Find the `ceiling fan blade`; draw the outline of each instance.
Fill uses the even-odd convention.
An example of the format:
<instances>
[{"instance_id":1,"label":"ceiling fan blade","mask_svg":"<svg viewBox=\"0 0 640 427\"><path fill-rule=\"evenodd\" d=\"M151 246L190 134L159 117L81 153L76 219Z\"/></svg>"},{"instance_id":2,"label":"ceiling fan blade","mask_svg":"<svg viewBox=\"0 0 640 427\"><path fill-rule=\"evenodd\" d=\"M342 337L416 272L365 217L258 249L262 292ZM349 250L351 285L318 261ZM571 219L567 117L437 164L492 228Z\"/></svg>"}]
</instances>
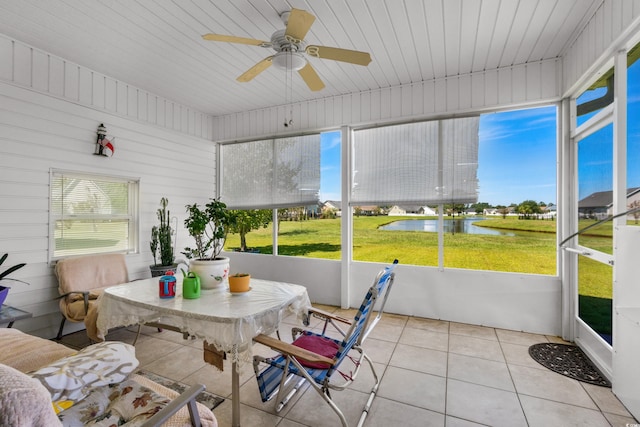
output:
<instances>
[{"instance_id":1,"label":"ceiling fan blade","mask_svg":"<svg viewBox=\"0 0 640 427\"><path fill-rule=\"evenodd\" d=\"M298 72L301 76L311 91L318 91L326 87L310 63L308 63L302 68Z\"/></svg>"},{"instance_id":2,"label":"ceiling fan blade","mask_svg":"<svg viewBox=\"0 0 640 427\"><path fill-rule=\"evenodd\" d=\"M303 10L293 8L289 15L285 32L285 36L293 39L298 42L304 40L305 37L316 18L315 16Z\"/></svg>"},{"instance_id":3,"label":"ceiling fan blade","mask_svg":"<svg viewBox=\"0 0 640 427\"><path fill-rule=\"evenodd\" d=\"M272 60L273 56L271 56L264 59L256 64L236 79L237 81L242 82L248 82L254 78L260 73L267 69L272 64Z\"/></svg>"},{"instance_id":4,"label":"ceiling fan blade","mask_svg":"<svg viewBox=\"0 0 640 427\"><path fill-rule=\"evenodd\" d=\"M271 47L271 42L254 39L227 35L224 35L209 33L203 35L202 38L206 40L213 41L227 42L259 46L262 47Z\"/></svg>"},{"instance_id":5,"label":"ceiling fan blade","mask_svg":"<svg viewBox=\"0 0 640 427\"><path fill-rule=\"evenodd\" d=\"M366 66L371 62L371 58L369 52L364 52L338 48L324 46L310 45L306 47L306 53L311 56L324 59L328 59Z\"/></svg>"}]
</instances>

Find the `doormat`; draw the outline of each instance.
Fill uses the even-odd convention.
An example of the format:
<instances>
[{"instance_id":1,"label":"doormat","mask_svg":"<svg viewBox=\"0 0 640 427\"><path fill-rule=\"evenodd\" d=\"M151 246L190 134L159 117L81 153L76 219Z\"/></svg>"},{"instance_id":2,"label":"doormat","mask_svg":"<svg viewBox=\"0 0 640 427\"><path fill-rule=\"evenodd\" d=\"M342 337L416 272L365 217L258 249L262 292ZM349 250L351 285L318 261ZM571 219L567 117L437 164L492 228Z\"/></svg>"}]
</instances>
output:
<instances>
[{"instance_id":1,"label":"doormat","mask_svg":"<svg viewBox=\"0 0 640 427\"><path fill-rule=\"evenodd\" d=\"M141 370L134 373L147 378L163 386L182 394L189 386L187 385L147 371ZM224 398L218 396L205 390L203 391L196 397L196 401L202 404L212 410L214 409L224 401Z\"/></svg>"},{"instance_id":2,"label":"doormat","mask_svg":"<svg viewBox=\"0 0 640 427\"><path fill-rule=\"evenodd\" d=\"M584 382L596 385L610 388L611 384L608 380L589 359L580 348L574 345L551 343L542 343L529 346L529 355L536 361L545 367L559 374Z\"/></svg>"}]
</instances>

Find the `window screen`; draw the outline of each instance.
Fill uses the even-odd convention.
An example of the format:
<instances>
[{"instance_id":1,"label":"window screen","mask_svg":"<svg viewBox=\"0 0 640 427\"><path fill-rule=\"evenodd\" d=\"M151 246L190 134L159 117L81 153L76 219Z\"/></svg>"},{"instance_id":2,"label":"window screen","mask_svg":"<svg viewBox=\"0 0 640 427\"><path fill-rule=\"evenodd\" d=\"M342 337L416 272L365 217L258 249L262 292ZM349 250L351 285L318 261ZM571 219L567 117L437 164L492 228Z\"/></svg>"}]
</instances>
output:
<instances>
[{"instance_id":1,"label":"window screen","mask_svg":"<svg viewBox=\"0 0 640 427\"><path fill-rule=\"evenodd\" d=\"M353 180L350 205L401 204L421 203L426 204L455 203L477 203L478 183L477 175L478 161L478 141L479 117L472 117L396 125L354 131L353 159L354 165Z\"/></svg>"},{"instance_id":2,"label":"window screen","mask_svg":"<svg viewBox=\"0 0 640 427\"><path fill-rule=\"evenodd\" d=\"M221 145L221 199L231 209L279 208L310 205L318 204L320 184L320 134L282 138Z\"/></svg>"}]
</instances>

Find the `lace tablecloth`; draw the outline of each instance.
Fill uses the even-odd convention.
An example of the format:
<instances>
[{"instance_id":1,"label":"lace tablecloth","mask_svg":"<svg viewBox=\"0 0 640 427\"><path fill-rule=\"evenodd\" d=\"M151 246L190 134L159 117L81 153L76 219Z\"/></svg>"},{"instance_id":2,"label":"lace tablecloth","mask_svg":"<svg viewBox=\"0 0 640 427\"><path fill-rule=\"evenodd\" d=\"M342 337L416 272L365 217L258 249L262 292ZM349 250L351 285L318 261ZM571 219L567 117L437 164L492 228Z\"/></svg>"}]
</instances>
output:
<instances>
[{"instance_id":1,"label":"lace tablecloth","mask_svg":"<svg viewBox=\"0 0 640 427\"><path fill-rule=\"evenodd\" d=\"M175 326L182 331L203 339L215 346L217 350L227 352L235 363L240 360L240 354L251 348L252 338L260 334L271 334L277 329L284 315L289 311L301 317L311 305L306 288L299 285L280 282L262 280L251 278L251 291L240 294L231 294L228 289L218 290L202 290L200 299L183 299L182 294L182 278L177 275L176 297L164 299L159 297L159 278L145 279L107 288L97 301L98 307L97 329L100 333L106 334L110 328L153 322Z\"/></svg>"}]
</instances>

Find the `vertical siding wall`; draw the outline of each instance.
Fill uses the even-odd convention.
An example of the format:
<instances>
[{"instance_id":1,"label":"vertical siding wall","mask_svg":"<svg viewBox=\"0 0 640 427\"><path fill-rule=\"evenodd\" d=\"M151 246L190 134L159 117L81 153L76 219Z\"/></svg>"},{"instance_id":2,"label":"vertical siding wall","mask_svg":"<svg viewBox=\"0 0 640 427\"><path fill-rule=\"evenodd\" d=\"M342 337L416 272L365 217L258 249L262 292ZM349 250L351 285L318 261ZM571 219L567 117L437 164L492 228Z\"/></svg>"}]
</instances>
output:
<instances>
[{"instance_id":1,"label":"vertical siding wall","mask_svg":"<svg viewBox=\"0 0 640 427\"><path fill-rule=\"evenodd\" d=\"M109 77L29 46L0 34L0 81L6 81L63 99L75 103L167 129L210 140L212 135L212 125L210 116Z\"/></svg>"},{"instance_id":2,"label":"vertical siding wall","mask_svg":"<svg viewBox=\"0 0 640 427\"><path fill-rule=\"evenodd\" d=\"M520 106L557 101L560 95L559 72L560 60L549 60L476 73L347 95L331 97L284 106L256 110L213 118L213 140L218 141L251 138L282 133L284 118L292 110L294 123L293 132L333 128L343 125L355 126L376 123L416 120L444 115L476 113L490 109Z\"/></svg>"},{"instance_id":3,"label":"vertical siding wall","mask_svg":"<svg viewBox=\"0 0 640 427\"><path fill-rule=\"evenodd\" d=\"M9 252L9 265L26 261L27 266L11 275L30 284L10 283L11 289L7 302L32 312L35 318L17 322L16 327L48 337L54 336L60 319L57 300L57 282L48 261L49 209L49 172L50 168L140 178L140 253L126 256L131 278L149 277L148 266L152 261L148 243L151 227L157 223L156 212L161 197L168 196L171 213L179 223L178 250L191 242L182 227L186 203L202 203L215 195L215 146L210 140L212 121L207 116L107 77L0 36L0 254ZM94 155L97 125L104 123L110 136L115 137L115 155L109 158ZM75 329L72 323L66 330Z\"/></svg>"},{"instance_id":4,"label":"vertical siding wall","mask_svg":"<svg viewBox=\"0 0 640 427\"><path fill-rule=\"evenodd\" d=\"M587 80L604 65L604 61L611 58L614 51L622 47L615 44L624 42L625 37L633 36L633 32L638 30L638 21L640 17L640 0L604 0L582 31L571 45L563 59L563 89L562 93L568 96L582 83L588 83Z\"/></svg>"}]
</instances>

